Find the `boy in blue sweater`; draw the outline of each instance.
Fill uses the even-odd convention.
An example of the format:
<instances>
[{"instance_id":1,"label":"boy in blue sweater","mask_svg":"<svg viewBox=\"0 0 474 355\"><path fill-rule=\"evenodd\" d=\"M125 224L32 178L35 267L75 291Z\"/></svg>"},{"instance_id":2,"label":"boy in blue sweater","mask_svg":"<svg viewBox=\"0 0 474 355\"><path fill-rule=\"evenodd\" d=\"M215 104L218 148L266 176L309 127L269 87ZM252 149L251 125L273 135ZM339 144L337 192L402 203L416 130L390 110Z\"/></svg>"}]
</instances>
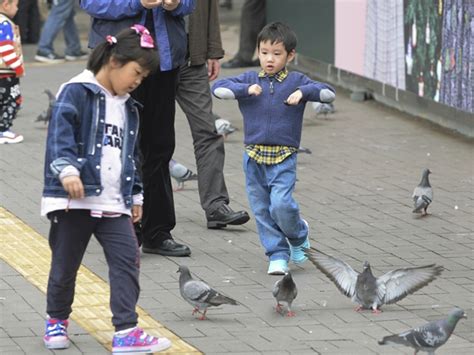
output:
<instances>
[{"instance_id":1,"label":"boy in blue sweater","mask_svg":"<svg viewBox=\"0 0 474 355\"><path fill-rule=\"evenodd\" d=\"M329 85L313 81L300 72L288 72L286 65L294 58L297 39L293 31L283 23L275 22L264 27L257 37L258 56L262 70L258 72L248 71L238 76L219 80L212 87L213 94L220 99L237 99L244 121L244 138L245 148L243 165L246 176L246 188L250 206L255 216L260 240L270 261L268 271L269 275L281 275L287 273L289 259L297 264L305 262L304 248L309 248L308 223L300 217L299 206L292 196L295 187L296 177L297 148L300 144L304 109L307 101L314 101L328 103L335 99L335 90Z\"/></svg>"}]
</instances>

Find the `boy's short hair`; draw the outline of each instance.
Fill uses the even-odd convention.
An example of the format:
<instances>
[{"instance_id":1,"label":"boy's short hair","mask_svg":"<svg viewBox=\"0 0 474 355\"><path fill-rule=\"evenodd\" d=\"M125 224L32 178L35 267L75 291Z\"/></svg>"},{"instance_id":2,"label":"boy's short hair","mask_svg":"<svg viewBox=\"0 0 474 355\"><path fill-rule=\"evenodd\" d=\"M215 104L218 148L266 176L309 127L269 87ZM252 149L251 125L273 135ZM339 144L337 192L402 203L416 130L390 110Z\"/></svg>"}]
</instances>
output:
<instances>
[{"instance_id":1,"label":"boy's short hair","mask_svg":"<svg viewBox=\"0 0 474 355\"><path fill-rule=\"evenodd\" d=\"M280 42L284 44L285 50L289 53L296 49L297 42L297 38L295 33L290 27L283 23L279 22L273 22L265 26L258 35L257 40L257 48L260 48L260 43L268 41L272 44Z\"/></svg>"}]
</instances>

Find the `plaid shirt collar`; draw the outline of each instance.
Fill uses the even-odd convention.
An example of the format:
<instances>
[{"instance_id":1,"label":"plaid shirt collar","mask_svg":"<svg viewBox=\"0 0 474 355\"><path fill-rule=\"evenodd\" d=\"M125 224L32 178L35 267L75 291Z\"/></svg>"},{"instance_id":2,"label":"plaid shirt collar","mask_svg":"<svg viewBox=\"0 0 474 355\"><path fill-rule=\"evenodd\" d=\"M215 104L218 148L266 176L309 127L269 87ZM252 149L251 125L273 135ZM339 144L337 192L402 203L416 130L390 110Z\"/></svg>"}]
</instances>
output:
<instances>
[{"instance_id":1,"label":"plaid shirt collar","mask_svg":"<svg viewBox=\"0 0 474 355\"><path fill-rule=\"evenodd\" d=\"M273 77L279 82L283 82L281 81L285 80L288 75L288 71L286 67L285 67L277 73L273 75L268 75L263 69L259 72L258 77Z\"/></svg>"}]
</instances>

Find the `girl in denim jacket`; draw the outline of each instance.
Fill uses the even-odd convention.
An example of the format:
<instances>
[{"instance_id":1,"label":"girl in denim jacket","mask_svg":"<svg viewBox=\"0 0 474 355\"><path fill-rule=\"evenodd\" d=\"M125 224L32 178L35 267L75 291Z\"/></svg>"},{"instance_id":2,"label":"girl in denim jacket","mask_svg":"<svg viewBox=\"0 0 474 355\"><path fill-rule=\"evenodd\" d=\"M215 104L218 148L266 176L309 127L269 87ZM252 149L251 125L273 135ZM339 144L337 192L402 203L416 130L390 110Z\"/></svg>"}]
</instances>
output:
<instances>
[{"instance_id":1,"label":"girl in denim jacket","mask_svg":"<svg viewBox=\"0 0 474 355\"><path fill-rule=\"evenodd\" d=\"M116 332L113 338L113 353L132 352L136 353L153 352L168 348L171 344L168 339L150 336L137 327L137 314L135 310L139 294L139 250L132 223L141 220L143 199L141 186L135 166L138 123L137 103L129 95L147 75L159 66L153 40L148 31L142 25L135 25L120 32L116 37L107 36L107 41L97 46L91 54L86 70L63 85L60 89L48 129L45 165L45 184L42 201L42 214L47 215L51 222L49 241L52 252L52 259L47 292L47 316L44 340L46 348L60 349L69 347L67 329L69 316L72 311L76 276L91 235L95 235L104 250L109 268L112 320Z\"/></svg>"}]
</instances>

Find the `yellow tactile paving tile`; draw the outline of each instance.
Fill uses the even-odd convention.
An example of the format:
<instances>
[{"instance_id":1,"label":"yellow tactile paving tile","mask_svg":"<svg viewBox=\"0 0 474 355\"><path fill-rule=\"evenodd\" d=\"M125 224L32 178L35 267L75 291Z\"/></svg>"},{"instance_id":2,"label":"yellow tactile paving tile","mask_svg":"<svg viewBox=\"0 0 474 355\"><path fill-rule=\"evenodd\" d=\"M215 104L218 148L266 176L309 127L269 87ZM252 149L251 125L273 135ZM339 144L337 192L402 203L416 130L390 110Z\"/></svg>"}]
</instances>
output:
<instances>
[{"instance_id":1,"label":"yellow tactile paving tile","mask_svg":"<svg viewBox=\"0 0 474 355\"><path fill-rule=\"evenodd\" d=\"M43 292L46 292L47 282L51 255L47 240L4 208L0 207L0 257L29 281ZM110 350L114 330L111 321L111 313L109 307L109 285L103 280L82 265L77 276L76 291L71 318L79 325L87 331L105 347ZM137 311L139 315L139 326L151 334L164 336L171 340L173 346L162 354L201 354L198 350L185 342L154 319L138 306Z\"/></svg>"}]
</instances>

